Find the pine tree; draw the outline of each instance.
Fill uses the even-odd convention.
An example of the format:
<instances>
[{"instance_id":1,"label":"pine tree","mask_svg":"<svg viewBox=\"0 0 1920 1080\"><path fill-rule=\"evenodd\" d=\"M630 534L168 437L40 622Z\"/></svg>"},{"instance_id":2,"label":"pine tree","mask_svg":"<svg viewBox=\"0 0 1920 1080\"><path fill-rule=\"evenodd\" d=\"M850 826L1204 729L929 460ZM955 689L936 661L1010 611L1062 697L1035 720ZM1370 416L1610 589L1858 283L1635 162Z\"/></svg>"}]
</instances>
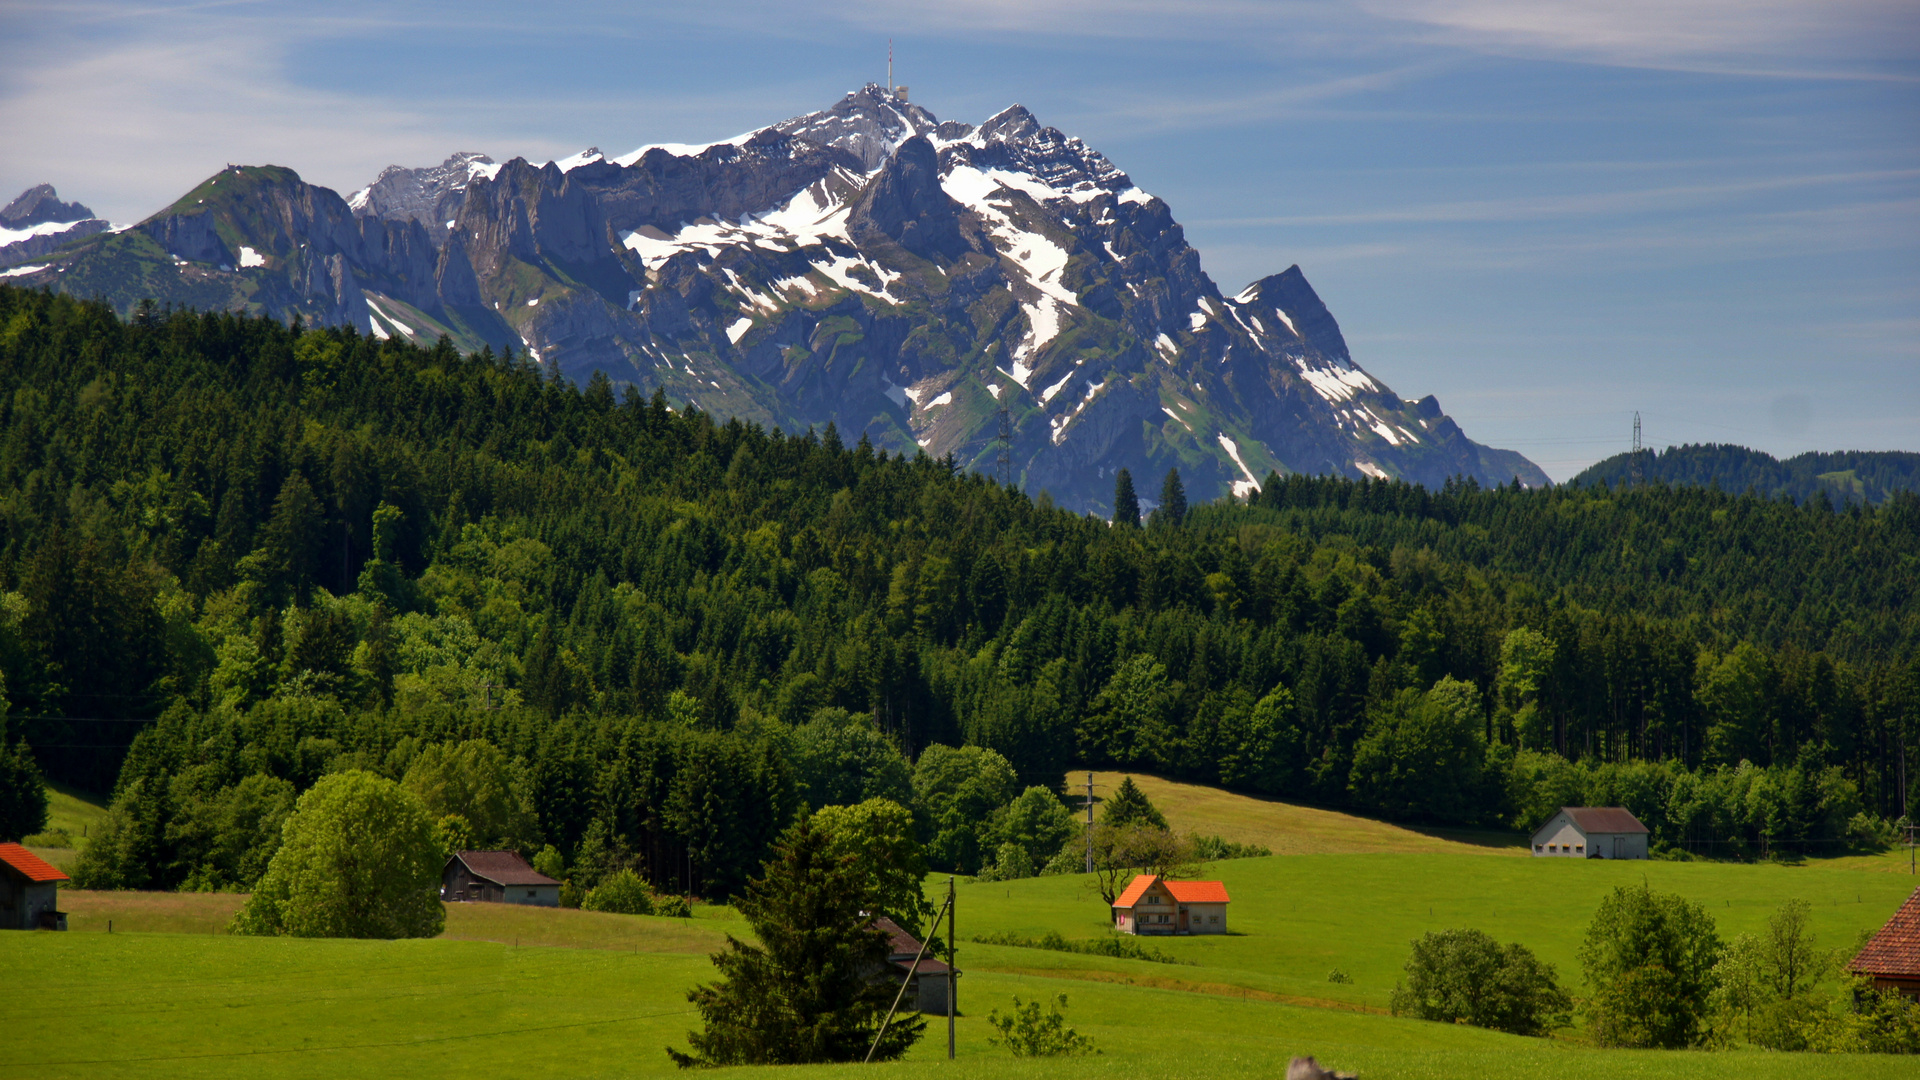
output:
<instances>
[{"instance_id":1,"label":"pine tree","mask_svg":"<svg viewBox=\"0 0 1920 1080\"><path fill-rule=\"evenodd\" d=\"M717 982L697 987L687 995L705 1019L705 1030L689 1034L693 1054L666 1051L680 1067L859 1061L865 1056L898 988L894 982L874 974L889 971L886 939L865 915L871 900L862 894L865 877L853 856L835 856L830 837L806 818L786 831L761 879L750 883L738 905L761 944L752 946L728 935L728 950L711 957L723 977ZM875 1060L897 1059L921 1036L925 1023L917 1018L895 1018L875 1052Z\"/></svg>"},{"instance_id":2,"label":"pine tree","mask_svg":"<svg viewBox=\"0 0 1920 1080\"><path fill-rule=\"evenodd\" d=\"M1139 507L1130 472L1124 467L1117 472L1115 489L1113 523L1119 525L1139 527Z\"/></svg>"},{"instance_id":3,"label":"pine tree","mask_svg":"<svg viewBox=\"0 0 1920 1080\"><path fill-rule=\"evenodd\" d=\"M1160 505L1154 513L1154 522L1170 526L1182 525L1187 512L1187 503L1183 484L1176 468L1170 468L1163 482L1160 497Z\"/></svg>"},{"instance_id":4,"label":"pine tree","mask_svg":"<svg viewBox=\"0 0 1920 1080\"><path fill-rule=\"evenodd\" d=\"M1130 776L1125 776L1120 786L1102 809L1101 824L1106 827L1115 829L1132 824L1140 824L1162 829L1168 828L1165 818L1138 787Z\"/></svg>"}]
</instances>

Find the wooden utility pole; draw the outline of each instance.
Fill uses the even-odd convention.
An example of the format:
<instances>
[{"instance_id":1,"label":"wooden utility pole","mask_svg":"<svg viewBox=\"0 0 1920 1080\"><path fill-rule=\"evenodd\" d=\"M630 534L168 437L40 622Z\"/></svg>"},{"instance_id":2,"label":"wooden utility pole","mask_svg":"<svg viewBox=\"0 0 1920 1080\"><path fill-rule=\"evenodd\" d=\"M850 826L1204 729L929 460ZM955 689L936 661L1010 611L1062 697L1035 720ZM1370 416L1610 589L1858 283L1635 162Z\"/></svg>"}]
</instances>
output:
<instances>
[{"instance_id":1,"label":"wooden utility pole","mask_svg":"<svg viewBox=\"0 0 1920 1080\"><path fill-rule=\"evenodd\" d=\"M1094 818L1093 812L1094 798L1093 772L1089 771L1087 777L1085 804L1086 814L1086 843L1085 872L1090 874L1094 872L1094 845L1093 840Z\"/></svg>"},{"instance_id":2,"label":"wooden utility pole","mask_svg":"<svg viewBox=\"0 0 1920 1080\"><path fill-rule=\"evenodd\" d=\"M955 1023L957 1012L957 970L955 966L955 906L955 879L950 875L947 905L948 924L947 953L949 991L947 996L948 1014L948 1051L949 1061L955 1058Z\"/></svg>"}]
</instances>

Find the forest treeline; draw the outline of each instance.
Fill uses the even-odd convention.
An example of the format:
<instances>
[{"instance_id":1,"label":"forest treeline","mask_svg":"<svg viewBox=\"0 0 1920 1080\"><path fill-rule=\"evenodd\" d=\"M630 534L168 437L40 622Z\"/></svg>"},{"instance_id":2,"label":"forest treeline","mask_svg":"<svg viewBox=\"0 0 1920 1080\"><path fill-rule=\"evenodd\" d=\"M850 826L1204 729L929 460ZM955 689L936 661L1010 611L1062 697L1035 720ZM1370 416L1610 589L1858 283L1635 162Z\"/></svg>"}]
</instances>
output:
<instances>
[{"instance_id":1,"label":"forest treeline","mask_svg":"<svg viewBox=\"0 0 1920 1080\"><path fill-rule=\"evenodd\" d=\"M1636 462L1644 479L1674 485L1708 486L1735 493L1752 493L1764 498L1788 498L1798 502L1823 499L1831 503L1861 502L1882 504L1896 492L1920 492L1920 453L1897 451L1804 452L1782 460L1760 451L1733 444L1685 444L1660 451L1646 450L1617 454L1588 467L1568 482L1575 486L1606 484L1615 487L1631 482Z\"/></svg>"},{"instance_id":2,"label":"forest treeline","mask_svg":"<svg viewBox=\"0 0 1920 1080\"><path fill-rule=\"evenodd\" d=\"M323 775L355 767L401 780L461 818L472 842L555 847L589 873L632 866L660 887L725 895L742 886L798 809L886 798L913 809L934 864L971 871L1011 840L1046 864L1056 821L1028 798L1078 764L1132 768L1411 820L1528 827L1561 802L1624 802L1647 820L1661 849L1747 857L1876 842L1912 794L1906 754L1920 724L1920 500L1836 509L1689 487L1516 489L1271 476L1251 503L1214 503L1137 529L1079 516L924 455L903 459L827 431L794 435L714 418L596 380L574 388L517 355L470 354L226 314L144 311L123 322L101 304L0 287L0 660L10 712L6 732L53 778L115 795L110 823L83 866L95 884L244 888L262 871L293 798Z\"/></svg>"}]
</instances>

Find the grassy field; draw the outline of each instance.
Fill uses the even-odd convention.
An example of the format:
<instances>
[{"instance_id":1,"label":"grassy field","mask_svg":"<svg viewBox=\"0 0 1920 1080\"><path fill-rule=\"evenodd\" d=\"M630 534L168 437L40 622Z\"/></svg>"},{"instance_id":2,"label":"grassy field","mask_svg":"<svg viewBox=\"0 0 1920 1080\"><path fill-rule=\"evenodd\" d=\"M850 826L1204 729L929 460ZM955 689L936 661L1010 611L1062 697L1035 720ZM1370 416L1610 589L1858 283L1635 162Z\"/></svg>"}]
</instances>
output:
<instances>
[{"instance_id":1,"label":"grassy field","mask_svg":"<svg viewBox=\"0 0 1920 1080\"><path fill-rule=\"evenodd\" d=\"M1453 829L1416 829L1339 812L1293 804L1138 773L1094 772L1096 804L1115 790L1129 774L1177 832L1219 836L1233 842L1264 845L1276 855L1418 852L1482 853L1519 856L1526 854L1525 838L1509 833ZM1087 771L1068 772L1064 791L1077 802L1085 790Z\"/></svg>"},{"instance_id":2,"label":"grassy field","mask_svg":"<svg viewBox=\"0 0 1920 1080\"><path fill-rule=\"evenodd\" d=\"M1589 1050L1572 1039L1531 1040L1380 1015L1410 938L1433 926L1475 926L1529 944L1576 982L1572 952L1599 896L1616 884L1646 881L1706 903L1726 934L1755 929L1787 895L1810 899L1822 944L1842 946L1885 919L1909 891L1904 877L1831 868L1470 858L1418 852L1274 857L1214 864L1234 895L1231 936L1155 940L1154 945L1191 963L1163 964L966 942L993 931L1092 938L1104 933L1104 906L1076 876L958 885L963 978L956 1064L944 1064L944 1025L936 1022L908 1060L882 1071L991 1077L1108 1075L1118 1062L1175 1077L1272 1077L1292 1054L1307 1053L1367 1077L1911 1077L1913 1060L1742 1053L1637 1053ZM0 1022L18 1035L0 1055L0 1077L385 1076L445 1068L448 1057L483 1055L491 1067L609 1076L671 1073L664 1045L681 1045L692 1022L683 991L711 974L704 955L745 926L729 908L701 907L691 921L485 905L450 905L446 936L433 941L363 942L229 938L223 925L242 898L230 894L64 893L74 933L0 935L0 968L12 993L0 996ZM1087 1061L1017 1062L987 1043L986 1010L1062 991L1070 994L1069 1018L1105 1052ZM1354 977L1350 985L1326 981L1335 965Z\"/></svg>"},{"instance_id":3,"label":"grassy field","mask_svg":"<svg viewBox=\"0 0 1920 1080\"><path fill-rule=\"evenodd\" d=\"M100 797L58 784L49 784L47 789L49 808L47 832L28 838L31 851L69 873L78 853L106 816L106 807Z\"/></svg>"},{"instance_id":4,"label":"grassy field","mask_svg":"<svg viewBox=\"0 0 1920 1080\"><path fill-rule=\"evenodd\" d=\"M1184 963L1157 963L970 942L990 933L1094 939L1106 933L1106 907L1080 876L958 884L963 1014L957 1025L958 1061L944 1062L944 1023L936 1020L906 1062L875 1068L891 1076L1108 1077L1117 1065L1171 1077L1272 1078L1295 1053L1376 1078L1910 1077L1920 1071L1912 1059L1591 1050L1573 1032L1538 1040L1384 1015L1410 940L1428 929L1468 925L1533 948L1579 990L1574 951L1599 899L1615 885L1646 883L1704 903L1725 935L1756 931L1788 896L1810 900L1820 945L1844 949L1881 924L1913 889L1903 851L1792 866L1485 858L1523 850L1512 836L1420 832L1344 815L1135 775L1177 828L1266 845L1283 854L1208 866L1233 894L1229 935L1151 941ZM490 905L449 905L446 934L434 941L372 942L234 938L224 926L245 898L234 895L65 892L72 933L0 934L0 1023L13 1037L0 1052L0 1077L384 1077L471 1067L592 1077L672 1074L664 1049L695 1023L684 991L712 974L705 956L747 928L731 908L701 905L688 920ZM1070 1021L1104 1051L1092 1059L1023 1062L988 1044L987 1010L1066 991ZM796 1070L809 1076L853 1071L845 1067ZM933 877L928 892L945 893L945 877ZM1120 776L1095 776L1109 793ZM1334 967L1353 981L1328 981Z\"/></svg>"}]
</instances>

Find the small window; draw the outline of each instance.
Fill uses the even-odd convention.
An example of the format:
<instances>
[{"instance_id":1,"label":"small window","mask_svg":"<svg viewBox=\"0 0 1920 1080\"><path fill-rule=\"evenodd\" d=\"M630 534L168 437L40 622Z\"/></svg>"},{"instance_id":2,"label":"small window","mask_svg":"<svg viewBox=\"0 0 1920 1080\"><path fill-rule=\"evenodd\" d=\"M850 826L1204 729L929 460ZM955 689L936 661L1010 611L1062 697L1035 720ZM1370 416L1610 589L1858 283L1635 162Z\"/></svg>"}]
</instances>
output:
<instances>
[{"instance_id":1,"label":"small window","mask_svg":"<svg viewBox=\"0 0 1920 1080\"><path fill-rule=\"evenodd\" d=\"M532 889L528 889L526 893L527 898L532 898L536 897L536 891Z\"/></svg>"},{"instance_id":2,"label":"small window","mask_svg":"<svg viewBox=\"0 0 1920 1080\"><path fill-rule=\"evenodd\" d=\"M1534 849L1537 853L1544 849L1544 845L1535 844Z\"/></svg>"},{"instance_id":3,"label":"small window","mask_svg":"<svg viewBox=\"0 0 1920 1080\"><path fill-rule=\"evenodd\" d=\"M1218 924L1220 920L1220 917L1216 915L1217 916L1209 916L1208 923L1214 924Z\"/></svg>"}]
</instances>

